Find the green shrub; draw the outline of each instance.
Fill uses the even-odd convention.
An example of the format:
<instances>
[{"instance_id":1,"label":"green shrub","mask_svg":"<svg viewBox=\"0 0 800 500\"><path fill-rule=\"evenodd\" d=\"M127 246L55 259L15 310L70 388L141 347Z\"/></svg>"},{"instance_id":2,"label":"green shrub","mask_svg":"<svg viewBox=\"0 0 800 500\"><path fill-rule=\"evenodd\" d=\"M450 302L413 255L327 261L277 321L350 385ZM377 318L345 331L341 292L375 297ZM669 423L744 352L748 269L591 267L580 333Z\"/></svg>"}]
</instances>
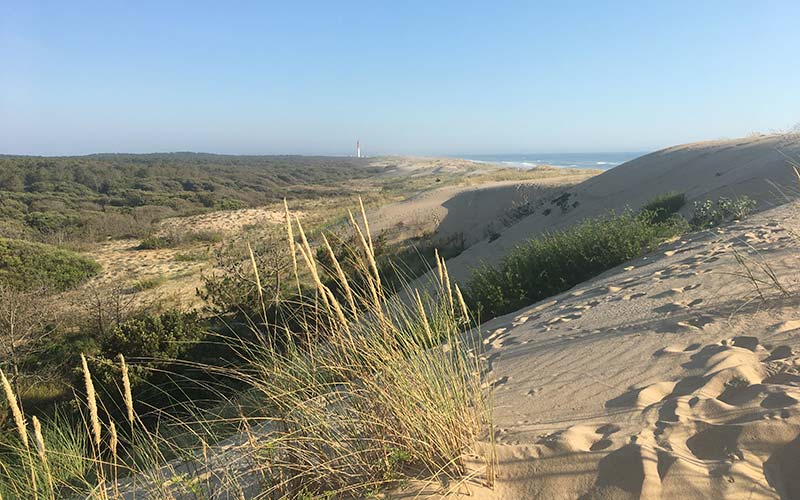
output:
<instances>
[{"instance_id":1,"label":"green shrub","mask_svg":"<svg viewBox=\"0 0 800 500\"><path fill-rule=\"evenodd\" d=\"M654 198L644 205L641 210L643 212L651 212L653 222L659 223L664 222L679 211L686 203L686 199L685 194L673 191L664 194Z\"/></svg>"},{"instance_id":2,"label":"green shrub","mask_svg":"<svg viewBox=\"0 0 800 500\"><path fill-rule=\"evenodd\" d=\"M163 236L159 236L151 235L141 240L139 244L135 249L142 250L152 250L157 249L168 248L173 245Z\"/></svg>"},{"instance_id":3,"label":"green shrub","mask_svg":"<svg viewBox=\"0 0 800 500\"><path fill-rule=\"evenodd\" d=\"M140 250L147 250L169 248L174 248L179 246L197 242L202 243L216 243L222 241L222 234L218 231L204 230L202 231L194 231L182 232L174 231L161 235L151 235L143 239L137 247Z\"/></svg>"},{"instance_id":4,"label":"green shrub","mask_svg":"<svg viewBox=\"0 0 800 500\"><path fill-rule=\"evenodd\" d=\"M76 218L59 212L49 211L43 212L32 212L26 215L25 220L26 224L44 234L51 234L60 231L73 230L79 226L79 222Z\"/></svg>"},{"instance_id":5,"label":"green shrub","mask_svg":"<svg viewBox=\"0 0 800 500\"><path fill-rule=\"evenodd\" d=\"M248 207L247 203L240 200L233 199L227 198L228 199L217 200L213 202L213 208L216 210L232 210L243 209Z\"/></svg>"},{"instance_id":6,"label":"green shrub","mask_svg":"<svg viewBox=\"0 0 800 500\"><path fill-rule=\"evenodd\" d=\"M693 215L690 221L692 229L706 229L718 226L726 222L742 219L751 213L756 206L756 202L747 196L733 198L721 197L715 202L711 200L706 200L703 202L695 202Z\"/></svg>"},{"instance_id":7,"label":"green shrub","mask_svg":"<svg viewBox=\"0 0 800 500\"><path fill-rule=\"evenodd\" d=\"M184 312L176 310L170 310L159 315L143 314L125 321L105 332L99 340L100 356L110 361L104 366L112 366L115 358L120 352L131 359L144 358L149 361L135 364L131 367L132 377L135 381L146 379L145 371L171 361L178 359L203 337L205 332L195 312ZM102 367L98 375L103 373Z\"/></svg>"},{"instance_id":8,"label":"green shrub","mask_svg":"<svg viewBox=\"0 0 800 500\"><path fill-rule=\"evenodd\" d=\"M152 289L157 288L162 285L168 281L167 277L163 275L160 275L155 277L147 278L139 280L133 283L131 287L131 292L139 292Z\"/></svg>"},{"instance_id":9,"label":"green shrub","mask_svg":"<svg viewBox=\"0 0 800 500\"><path fill-rule=\"evenodd\" d=\"M192 312L187 313L176 310L171 310L159 315L143 315L127 320L110 330L100 342L100 348L104 353L114 355L122 352L131 357L142 357L174 359L186 348L186 344L198 339L201 335L197 314Z\"/></svg>"},{"instance_id":10,"label":"green shrub","mask_svg":"<svg viewBox=\"0 0 800 500\"><path fill-rule=\"evenodd\" d=\"M564 291L611 268L650 251L662 241L683 231L686 225L681 218L673 217L664 222L655 222L650 211L637 215L630 212L608 218L587 220L565 231L550 233L521 244L504 257L498 267L482 266L474 272L469 283L469 298L473 305L477 306L484 320L513 311L547 297Z\"/></svg>"},{"instance_id":11,"label":"green shrub","mask_svg":"<svg viewBox=\"0 0 800 500\"><path fill-rule=\"evenodd\" d=\"M175 262L201 262L209 260L209 256L208 252L182 252L174 255L172 260Z\"/></svg>"},{"instance_id":12,"label":"green shrub","mask_svg":"<svg viewBox=\"0 0 800 500\"><path fill-rule=\"evenodd\" d=\"M49 245L18 240L0 238L0 281L5 282L16 288L24 289L43 287L57 291L61 291L73 288L99 272L101 268L95 261L74 252L61 248Z\"/></svg>"}]
</instances>

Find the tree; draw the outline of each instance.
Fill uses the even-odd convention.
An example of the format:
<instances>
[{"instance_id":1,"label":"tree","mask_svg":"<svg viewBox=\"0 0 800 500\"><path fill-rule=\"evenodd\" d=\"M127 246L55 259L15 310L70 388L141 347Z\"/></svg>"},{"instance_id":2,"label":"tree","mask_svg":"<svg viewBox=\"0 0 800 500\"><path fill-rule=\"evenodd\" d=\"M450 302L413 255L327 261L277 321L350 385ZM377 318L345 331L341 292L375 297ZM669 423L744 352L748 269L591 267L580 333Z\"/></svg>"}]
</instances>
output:
<instances>
[{"instance_id":1,"label":"tree","mask_svg":"<svg viewBox=\"0 0 800 500\"><path fill-rule=\"evenodd\" d=\"M44 290L22 291L4 283L0 283L0 365L3 369L11 374L11 384L19 391L18 385L21 365L29 358L45 348L45 341L52 331L52 318L48 312L49 308L45 301L46 294Z\"/></svg>"}]
</instances>

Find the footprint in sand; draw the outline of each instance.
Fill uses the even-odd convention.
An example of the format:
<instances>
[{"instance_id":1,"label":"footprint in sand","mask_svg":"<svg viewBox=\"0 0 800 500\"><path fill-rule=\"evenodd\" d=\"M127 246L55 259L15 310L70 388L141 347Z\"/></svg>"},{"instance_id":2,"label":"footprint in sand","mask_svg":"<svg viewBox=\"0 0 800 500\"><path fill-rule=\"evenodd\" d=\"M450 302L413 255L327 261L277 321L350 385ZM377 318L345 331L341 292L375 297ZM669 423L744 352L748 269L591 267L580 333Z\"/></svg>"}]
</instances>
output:
<instances>
[{"instance_id":1,"label":"footprint in sand","mask_svg":"<svg viewBox=\"0 0 800 500\"><path fill-rule=\"evenodd\" d=\"M666 346L659 349L653 353L653 357L660 357L666 355L677 355L684 354L695 351L701 347L701 343L693 343L685 347L681 344L671 344Z\"/></svg>"},{"instance_id":2,"label":"footprint in sand","mask_svg":"<svg viewBox=\"0 0 800 500\"><path fill-rule=\"evenodd\" d=\"M695 330L704 330L707 326L715 323L714 317L701 315L696 317L681 321L676 324L679 326Z\"/></svg>"},{"instance_id":3,"label":"footprint in sand","mask_svg":"<svg viewBox=\"0 0 800 500\"><path fill-rule=\"evenodd\" d=\"M510 378L508 376L504 376L492 382L490 385L492 389L495 389L499 387L503 386L507 384Z\"/></svg>"},{"instance_id":4,"label":"footprint in sand","mask_svg":"<svg viewBox=\"0 0 800 500\"><path fill-rule=\"evenodd\" d=\"M508 346L515 345L519 344L515 337L504 336L497 339L490 344L492 349L499 349Z\"/></svg>"},{"instance_id":5,"label":"footprint in sand","mask_svg":"<svg viewBox=\"0 0 800 500\"><path fill-rule=\"evenodd\" d=\"M512 323L512 326L516 327L521 325L527 322L529 318L529 316L517 316Z\"/></svg>"},{"instance_id":6,"label":"footprint in sand","mask_svg":"<svg viewBox=\"0 0 800 500\"><path fill-rule=\"evenodd\" d=\"M653 312L660 314L670 314L684 310L685 306L679 303L669 303L662 306L657 307L653 309Z\"/></svg>"},{"instance_id":7,"label":"footprint in sand","mask_svg":"<svg viewBox=\"0 0 800 500\"><path fill-rule=\"evenodd\" d=\"M772 327L774 333L783 333L795 330L800 329L800 320L789 320L777 324Z\"/></svg>"},{"instance_id":8,"label":"footprint in sand","mask_svg":"<svg viewBox=\"0 0 800 500\"><path fill-rule=\"evenodd\" d=\"M781 360L792 357L794 353L791 347L787 345L780 345L771 350L770 356L764 361L772 361Z\"/></svg>"},{"instance_id":9,"label":"footprint in sand","mask_svg":"<svg viewBox=\"0 0 800 500\"><path fill-rule=\"evenodd\" d=\"M689 285L683 287L679 287L673 288L652 296L654 298L660 298L665 297L672 296L685 293L685 292L693 290L700 287L702 285L698 282L697 284Z\"/></svg>"},{"instance_id":10,"label":"footprint in sand","mask_svg":"<svg viewBox=\"0 0 800 500\"><path fill-rule=\"evenodd\" d=\"M486 345L491 344L497 337L501 335L507 331L507 328L503 327L495 329L489 336L488 336L483 340L483 344Z\"/></svg>"},{"instance_id":11,"label":"footprint in sand","mask_svg":"<svg viewBox=\"0 0 800 500\"><path fill-rule=\"evenodd\" d=\"M629 294L623 295L622 300L628 301L637 299L646 296L647 294L643 292L638 292L640 293Z\"/></svg>"},{"instance_id":12,"label":"footprint in sand","mask_svg":"<svg viewBox=\"0 0 800 500\"><path fill-rule=\"evenodd\" d=\"M589 449L591 451L599 451L608 448L614 444L610 438L610 436L619 431L620 427L614 424L605 424L595 429L595 433L600 435L603 437L591 445Z\"/></svg>"},{"instance_id":13,"label":"footprint in sand","mask_svg":"<svg viewBox=\"0 0 800 500\"><path fill-rule=\"evenodd\" d=\"M572 452L583 452L603 450L609 447L614 443L609 439L612 434L617 433L620 427L610 424L606 424L596 428L589 425L574 425L563 430L541 436L538 442L551 449Z\"/></svg>"},{"instance_id":14,"label":"footprint in sand","mask_svg":"<svg viewBox=\"0 0 800 500\"><path fill-rule=\"evenodd\" d=\"M558 300L552 300L538 305L528 310L527 312L529 315L532 314L542 311L558 303Z\"/></svg>"},{"instance_id":15,"label":"footprint in sand","mask_svg":"<svg viewBox=\"0 0 800 500\"><path fill-rule=\"evenodd\" d=\"M577 312L569 314L562 316L560 316L553 318L547 322L548 325L567 322L578 319L582 317L582 312Z\"/></svg>"}]
</instances>

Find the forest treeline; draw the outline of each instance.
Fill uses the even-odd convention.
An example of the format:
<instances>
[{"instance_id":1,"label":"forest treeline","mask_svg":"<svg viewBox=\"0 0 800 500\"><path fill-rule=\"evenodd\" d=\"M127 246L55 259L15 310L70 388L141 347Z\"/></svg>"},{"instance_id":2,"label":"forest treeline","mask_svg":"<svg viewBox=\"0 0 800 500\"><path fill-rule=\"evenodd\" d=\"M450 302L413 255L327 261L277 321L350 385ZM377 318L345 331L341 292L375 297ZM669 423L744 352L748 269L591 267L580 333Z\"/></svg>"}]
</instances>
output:
<instances>
[{"instance_id":1,"label":"forest treeline","mask_svg":"<svg viewBox=\"0 0 800 500\"><path fill-rule=\"evenodd\" d=\"M71 240L90 240L145 235L154 223L166 217L194 214L209 210L234 209L266 204L284 198L313 198L332 193L341 194L347 182L368 177L380 172L382 168L369 166L368 160L352 158L277 156L232 156L196 153L165 153L161 154L103 154L67 157L0 156L0 237L17 238L59 243Z\"/></svg>"}]
</instances>

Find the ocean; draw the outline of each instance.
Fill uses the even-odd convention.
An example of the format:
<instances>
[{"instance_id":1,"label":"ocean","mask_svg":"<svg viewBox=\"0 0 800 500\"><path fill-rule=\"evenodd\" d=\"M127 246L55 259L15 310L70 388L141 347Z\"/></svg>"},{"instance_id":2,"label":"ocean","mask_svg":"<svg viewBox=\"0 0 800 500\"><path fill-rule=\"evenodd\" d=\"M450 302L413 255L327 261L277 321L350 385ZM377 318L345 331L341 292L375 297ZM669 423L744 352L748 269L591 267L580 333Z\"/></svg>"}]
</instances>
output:
<instances>
[{"instance_id":1,"label":"ocean","mask_svg":"<svg viewBox=\"0 0 800 500\"><path fill-rule=\"evenodd\" d=\"M616 152L610 153L605 152L601 153L560 153L540 154L536 153L526 154L511 154L479 155L459 156L459 158L490 163L503 164L519 168L530 168L544 164L556 167L571 168L590 168L606 170L643 155L643 152Z\"/></svg>"}]
</instances>

